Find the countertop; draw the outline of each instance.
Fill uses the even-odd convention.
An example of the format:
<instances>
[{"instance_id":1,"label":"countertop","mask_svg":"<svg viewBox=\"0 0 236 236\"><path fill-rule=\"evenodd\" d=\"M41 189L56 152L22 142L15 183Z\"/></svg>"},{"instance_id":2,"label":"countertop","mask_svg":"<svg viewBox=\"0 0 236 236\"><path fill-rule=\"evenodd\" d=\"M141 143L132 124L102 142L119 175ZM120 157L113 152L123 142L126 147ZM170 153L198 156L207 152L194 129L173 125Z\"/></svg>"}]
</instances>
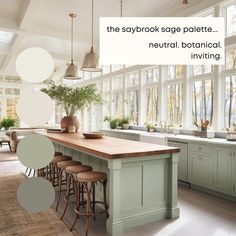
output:
<instances>
[{"instance_id":1,"label":"countertop","mask_svg":"<svg viewBox=\"0 0 236 236\"><path fill-rule=\"evenodd\" d=\"M189 142L193 141L200 142L207 144L218 144L234 146L236 145L236 142L234 141L229 141L225 139L221 138L204 138L198 137L191 135L177 134L177 135L166 133L155 132L151 132L135 130L125 130L113 129L115 130L109 129L104 129L104 131L119 132L134 134L138 134L143 136L147 136L155 138L166 138L169 140L173 140L180 141Z\"/></svg>"},{"instance_id":2,"label":"countertop","mask_svg":"<svg viewBox=\"0 0 236 236\"><path fill-rule=\"evenodd\" d=\"M63 133L58 133L36 132L46 136L51 140L60 144L86 152L86 153L96 155L108 159L126 158L133 157L140 157L170 153L176 153L181 150L178 148L171 147L153 144L139 142L121 139L104 136L103 138L99 139L87 139L80 133L73 134Z\"/></svg>"}]
</instances>

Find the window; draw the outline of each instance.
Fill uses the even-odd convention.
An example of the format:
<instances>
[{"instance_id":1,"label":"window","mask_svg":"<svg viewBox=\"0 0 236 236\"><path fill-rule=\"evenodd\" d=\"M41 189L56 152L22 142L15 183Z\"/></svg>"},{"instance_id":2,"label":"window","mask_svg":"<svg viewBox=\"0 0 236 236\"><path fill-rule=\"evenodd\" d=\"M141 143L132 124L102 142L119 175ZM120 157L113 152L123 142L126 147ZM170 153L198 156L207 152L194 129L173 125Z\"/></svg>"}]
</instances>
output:
<instances>
[{"instance_id":1,"label":"window","mask_svg":"<svg viewBox=\"0 0 236 236\"><path fill-rule=\"evenodd\" d=\"M13 39L14 33L10 32L0 31L0 42L3 43L11 43L12 39Z\"/></svg>"},{"instance_id":2,"label":"window","mask_svg":"<svg viewBox=\"0 0 236 236\"><path fill-rule=\"evenodd\" d=\"M230 76L227 76L225 79L225 117L224 116L225 122L225 128L230 128L234 126L235 123L236 125L236 76L234 75Z\"/></svg>"},{"instance_id":3,"label":"window","mask_svg":"<svg viewBox=\"0 0 236 236\"><path fill-rule=\"evenodd\" d=\"M110 65L102 65L102 74L104 75L110 73L111 73Z\"/></svg>"},{"instance_id":4,"label":"window","mask_svg":"<svg viewBox=\"0 0 236 236\"><path fill-rule=\"evenodd\" d=\"M56 103L55 106L55 124L60 124L61 120L63 117L63 107L60 105Z\"/></svg>"},{"instance_id":5,"label":"window","mask_svg":"<svg viewBox=\"0 0 236 236\"><path fill-rule=\"evenodd\" d=\"M105 93L103 97L104 101L103 108L103 113L104 117L106 116L110 116L111 109L110 104L110 95L109 93Z\"/></svg>"},{"instance_id":6,"label":"window","mask_svg":"<svg viewBox=\"0 0 236 236\"><path fill-rule=\"evenodd\" d=\"M182 123L182 97L183 85L181 84L169 84L167 90L167 123L172 126L175 125L181 125Z\"/></svg>"},{"instance_id":7,"label":"window","mask_svg":"<svg viewBox=\"0 0 236 236\"><path fill-rule=\"evenodd\" d=\"M18 99L19 98L13 97L7 97L6 102L6 117L9 117L15 120L17 125L18 123L19 125L19 117L17 115L16 110L16 106Z\"/></svg>"},{"instance_id":8,"label":"window","mask_svg":"<svg viewBox=\"0 0 236 236\"><path fill-rule=\"evenodd\" d=\"M201 122L201 120L209 120L211 126L212 122L213 114L213 79L204 79L206 80L196 81L193 84L193 122L197 122L199 125Z\"/></svg>"},{"instance_id":9,"label":"window","mask_svg":"<svg viewBox=\"0 0 236 236\"><path fill-rule=\"evenodd\" d=\"M147 88L146 91L146 115L145 120L146 122L156 124L158 121L158 88L156 87L152 88Z\"/></svg>"},{"instance_id":10,"label":"window","mask_svg":"<svg viewBox=\"0 0 236 236\"><path fill-rule=\"evenodd\" d=\"M172 66L168 66L168 78L169 80L178 79L182 79L184 76L184 66L182 65L170 65Z\"/></svg>"},{"instance_id":11,"label":"window","mask_svg":"<svg viewBox=\"0 0 236 236\"><path fill-rule=\"evenodd\" d=\"M213 72L213 66L209 65L193 65L195 66L191 66L191 74L194 76L198 75L205 74Z\"/></svg>"},{"instance_id":12,"label":"window","mask_svg":"<svg viewBox=\"0 0 236 236\"><path fill-rule=\"evenodd\" d=\"M123 85L123 80L122 76L119 76L112 79L112 86L113 90L122 89Z\"/></svg>"},{"instance_id":13,"label":"window","mask_svg":"<svg viewBox=\"0 0 236 236\"><path fill-rule=\"evenodd\" d=\"M139 84L139 77L137 72L133 72L135 73L131 73L126 76L126 81L127 87L129 87L138 86Z\"/></svg>"},{"instance_id":14,"label":"window","mask_svg":"<svg viewBox=\"0 0 236 236\"><path fill-rule=\"evenodd\" d=\"M227 36L231 36L236 34L236 4L232 5L228 7L227 7L226 11L227 19L226 18L227 22Z\"/></svg>"},{"instance_id":15,"label":"window","mask_svg":"<svg viewBox=\"0 0 236 236\"><path fill-rule=\"evenodd\" d=\"M118 71L122 69L123 69L123 65L112 65L111 70L112 68L112 72Z\"/></svg>"},{"instance_id":16,"label":"window","mask_svg":"<svg viewBox=\"0 0 236 236\"><path fill-rule=\"evenodd\" d=\"M12 88L5 88L5 94L8 95L20 95L20 89Z\"/></svg>"},{"instance_id":17,"label":"window","mask_svg":"<svg viewBox=\"0 0 236 236\"><path fill-rule=\"evenodd\" d=\"M226 69L232 69L236 67L236 48L229 48L231 49L226 49L226 61L225 65Z\"/></svg>"},{"instance_id":18,"label":"window","mask_svg":"<svg viewBox=\"0 0 236 236\"><path fill-rule=\"evenodd\" d=\"M112 115L115 117L122 117L123 115L123 96L122 92L114 92L113 95L113 101L112 99L113 106L113 110Z\"/></svg>"},{"instance_id":19,"label":"window","mask_svg":"<svg viewBox=\"0 0 236 236\"><path fill-rule=\"evenodd\" d=\"M129 90L128 93L128 116L130 119L130 123L133 124L138 124L138 90Z\"/></svg>"},{"instance_id":20,"label":"window","mask_svg":"<svg viewBox=\"0 0 236 236\"><path fill-rule=\"evenodd\" d=\"M147 69L145 72L145 76L144 83L146 84L150 84L155 83L159 81L159 68L155 68L151 69Z\"/></svg>"}]
</instances>

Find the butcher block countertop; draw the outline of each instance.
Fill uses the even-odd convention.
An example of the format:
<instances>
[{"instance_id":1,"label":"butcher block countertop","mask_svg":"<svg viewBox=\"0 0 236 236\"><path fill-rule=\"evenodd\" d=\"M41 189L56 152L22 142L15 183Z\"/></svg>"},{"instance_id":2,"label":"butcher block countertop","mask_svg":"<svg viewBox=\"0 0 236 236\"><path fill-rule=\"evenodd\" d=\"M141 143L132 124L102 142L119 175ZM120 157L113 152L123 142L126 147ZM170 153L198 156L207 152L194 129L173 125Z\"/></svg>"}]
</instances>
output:
<instances>
[{"instance_id":1,"label":"butcher block countertop","mask_svg":"<svg viewBox=\"0 0 236 236\"><path fill-rule=\"evenodd\" d=\"M100 139L87 139L80 133L73 134L63 133L58 133L36 132L46 136L52 141L66 146L71 148L78 149L89 154L96 155L104 158L109 159L125 158L146 156L163 154L172 153L178 153L181 149L171 147L139 142L121 139L105 136Z\"/></svg>"}]
</instances>

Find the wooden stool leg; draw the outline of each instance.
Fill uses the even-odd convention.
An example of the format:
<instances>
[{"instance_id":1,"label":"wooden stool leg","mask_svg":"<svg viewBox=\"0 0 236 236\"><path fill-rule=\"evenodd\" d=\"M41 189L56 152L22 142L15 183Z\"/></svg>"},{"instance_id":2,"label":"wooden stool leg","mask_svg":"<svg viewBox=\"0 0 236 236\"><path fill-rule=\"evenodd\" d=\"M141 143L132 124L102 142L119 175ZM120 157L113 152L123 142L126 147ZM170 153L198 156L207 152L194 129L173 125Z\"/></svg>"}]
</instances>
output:
<instances>
[{"instance_id":1,"label":"wooden stool leg","mask_svg":"<svg viewBox=\"0 0 236 236\"><path fill-rule=\"evenodd\" d=\"M60 202L61 194L62 190L61 192L62 188L61 190L62 182L62 175L63 169L60 169L58 177L59 189L58 194L59 192L59 194L56 206L56 212L58 210L59 202Z\"/></svg>"},{"instance_id":2,"label":"wooden stool leg","mask_svg":"<svg viewBox=\"0 0 236 236\"><path fill-rule=\"evenodd\" d=\"M92 185L91 188L89 189L88 186L87 182L85 185L85 190L87 194L87 214L86 219L87 217L86 221L85 232L85 236L89 235L88 234L89 221L90 217L89 213L91 212L91 190L89 190L92 189L93 187Z\"/></svg>"},{"instance_id":3,"label":"wooden stool leg","mask_svg":"<svg viewBox=\"0 0 236 236\"><path fill-rule=\"evenodd\" d=\"M75 225L77 220L79 217L79 216L76 211L78 209L79 211L80 205L80 184L78 181L77 186L77 192L76 199L75 214L74 221L70 229L70 231L72 231Z\"/></svg>"},{"instance_id":4,"label":"wooden stool leg","mask_svg":"<svg viewBox=\"0 0 236 236\"><path fill-rule=\"evenodd\" d=\"M63 212L60 219L62 220L66 212L68 205L69 201L70 191L71 181L73 181L72 179L72 175L69 175L68 179L67 177L67 192L65 198L65 204Z\"/></svg>"},{"instance_id":5,"label":"wooden stool leg","mask_svg":"<svg viewBox=\"0 0 236 236\"><path fill-rule=\"evenodd\" d=\"M94 201L96 201L95 196L95 185L94 183L92 193L93 197L93 201L92 202L93 208L94 220L96 220L95 211L95 206L96 202Z\"/></svg>"}]
</instances>

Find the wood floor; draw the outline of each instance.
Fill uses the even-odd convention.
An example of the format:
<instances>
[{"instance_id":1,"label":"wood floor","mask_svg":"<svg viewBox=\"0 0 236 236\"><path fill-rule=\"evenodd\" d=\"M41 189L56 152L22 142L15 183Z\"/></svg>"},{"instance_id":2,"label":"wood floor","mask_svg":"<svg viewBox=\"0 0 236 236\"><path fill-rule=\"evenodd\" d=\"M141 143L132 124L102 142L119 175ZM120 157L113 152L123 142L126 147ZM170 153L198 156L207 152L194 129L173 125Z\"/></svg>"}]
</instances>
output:
<instances>
[{"instance_id":1,"label":"wood floor","mask_svg":"<svg viewBox=\"0 0 236 236\"><path fill-rule=\"evenodd\" d=\"M236 204L225 200L202 193L183 186L179 186L179 198L178 202L180 207L180 218L176 220L163 220L159 222L155 222L127 230L121 236L236 236ZM3 154L0 149L0 177L9 173L16 173L25 169L18 161L11 160L9 161L1 161L1 157ZM91 229L89 233L90 236L95 236L99 235L104 236L109 235L104 231L105 223L105 218L102 216L95 221L91 220ZM83 225L81 220L75 227L75 233L82 232L81 231ZM67 224L71 222L73 216L72 207L71 210L67 215L66 220Z\"/></svg>"}]
</instances>

